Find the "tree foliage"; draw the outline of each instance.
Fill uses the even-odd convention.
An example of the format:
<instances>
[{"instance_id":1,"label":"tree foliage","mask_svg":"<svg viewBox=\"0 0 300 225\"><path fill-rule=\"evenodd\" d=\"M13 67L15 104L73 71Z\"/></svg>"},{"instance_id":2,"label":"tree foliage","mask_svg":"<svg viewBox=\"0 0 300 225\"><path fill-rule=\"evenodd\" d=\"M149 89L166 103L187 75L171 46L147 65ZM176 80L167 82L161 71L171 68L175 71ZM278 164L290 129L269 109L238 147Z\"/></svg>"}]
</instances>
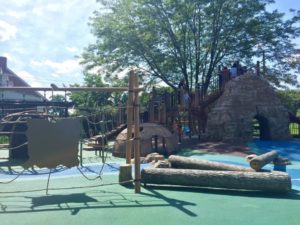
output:
<instances>
[{"instance_id":1,"label":"tree foliage","mask_svg":"<svg viewBox=\"0 0 300 225\"><path fill-rule=\"evenodd\" d=\"M298 51L292 43L293 38L299 37L300 30L297 24L300 18L300 13L295 11L292 18L284 20L284 14L277 11L270 12L266 11L266 5L271 4L273 0L140 0L98 0L101 4L101 9L97 11L91 21L92 31L97 39L96 43L89 45L83 54L83 62L88 70L96 65L104 67L107 74L115 72L131 66L139 67L150 80L163 81L175 89L180 79L184 79L189 90L195 87L196 83L201 83L206 91L215 73L219 64L230 65L233 61L238 60L249 67L254 66L253 62L261 58L263 50L266 60L266 77L275 85L280 86L282 81L292 84L296 84L296 78L293 74L299 64L299 60L294 61Z\"/></svg>"},{"instance_id":2,"label":"tree foliage","mask_svg":"<svg viewBox=\"0 0 300 225\"><path fill-rule=\"evenodd\" d=\"M278 91L279 96L282 102L286 107L289 111L295 115L297 115L298 111L299 111L300 114L300 91L298 90L282 90ZM300 116L299 114L298 116Z\"/></svg>"},{"instance_id":3,"label":"tree foliage","mask_svg":"<svg viewBox=\"0 0 300 225\"><path fill-rule=\"evenodd\" d=\"M86 108L95 108L106 105L111 104L112 104L109 99L110 97L110 93L106 93L88 92L74 92L70 94L70 99L75 103L77 107ZM85 73L84 76L84 82L83 86L88 87L103 87L108 86L103 83L102 78L101 76L90 74ZM81 85L75 84L74 87L78 87Z\"/></svg>"}]
</instances>

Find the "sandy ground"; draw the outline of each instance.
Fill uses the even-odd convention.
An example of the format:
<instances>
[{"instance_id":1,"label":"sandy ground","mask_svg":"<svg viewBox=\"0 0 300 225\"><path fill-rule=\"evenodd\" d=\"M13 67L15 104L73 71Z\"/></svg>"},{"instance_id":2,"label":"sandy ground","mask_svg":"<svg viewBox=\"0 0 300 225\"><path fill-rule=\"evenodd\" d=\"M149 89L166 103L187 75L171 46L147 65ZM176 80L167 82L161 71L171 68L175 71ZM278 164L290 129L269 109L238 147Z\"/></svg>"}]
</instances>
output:
<instances>
[{"instance_id":1,"label":"sandy ground","mask_svg":"<svg viewBox=\"0 0 300 225\"><path fill-rule=\"evenodd\" d=\"M194 150L199 150L204 151L210 153L214 153L232 155L244 157L253 153L249 147L245 145L236 144L232 144L221 142L199 142L199 140L195 139L184 139L180 145L179 146L180 149L188 148Z\"/></svg>"}]
</instances>

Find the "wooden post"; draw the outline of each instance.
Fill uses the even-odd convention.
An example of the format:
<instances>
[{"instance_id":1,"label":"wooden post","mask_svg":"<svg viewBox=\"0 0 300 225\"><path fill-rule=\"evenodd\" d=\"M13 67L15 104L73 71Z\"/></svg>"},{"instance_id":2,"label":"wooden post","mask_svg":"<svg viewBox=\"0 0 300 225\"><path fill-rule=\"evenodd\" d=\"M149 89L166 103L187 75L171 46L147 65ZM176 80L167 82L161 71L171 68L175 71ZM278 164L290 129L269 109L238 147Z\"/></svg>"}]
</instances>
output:
<instances>
[{"instance_id":1,"label":"wooden post","mask_svg":"<svg viewBox=\"0 0 300 225\"><path fill-rule=\"evenodd\" d=\"M120 168L119 177L119 181L122 185L127 186L129 186L133 184L129 181L132 180L132 169L131 164L124 164L126 165L121 165Z\"/></svg>"},{"instance_id":2,"label":"wooden post","mask_svg":"<svg viewBox=\"0 0 300 225\"><path fill-rule=\"evenodd\" d=\"M200 88L198 84L197 83L195 90L195 97L194 106L197 107L199 106L199 102L201 101L199 101L200 93Z\"/></svg>"},{"instance_id":3,"label":"wooden post","mask_svg":"<svg viewBox=\"0 0 300 225\"><path fill-rule=\"evenodd\" d=\"M166 125L167 125L166 110L166 105L167 104L163 103L161 105L161 124Z\"/></svg>"},{"instance_id":4,"label":"wooden post","mask_svg":"<svg viewBox=\"0 0 300 225\"><path fill-rule=\"evenodd\" d=\"M152 99L149 104L149 122L152 123L154 122L154 104Z\"/></svg>"},{"instance_id":5,"label":"wooden post","mask_svg":"<svg viewBox=\"0 0 300 225\"><path fill-rule=\"evenodd\" d=\"M156 134L154 137L155 148L155 152L159 151L158 150L158 137Z\"/></svg>"},{"instance_id":6,"label":"wooden post","mask_svg":"<svg viewBox=\"0 0 300 225\"><path fill-rule=\"evenodd\" d=\"M161 112L161 104L162 103L158 102L157 109L157 121L160 125L161 121L161 115L162 117Z\"/></svg>"},{"instance_id":7,"label":"wooden post","mask_svg":"<svg viewBox=\"0 0 300 225\"><path fill-rule=\"evenodd\" d=\"M180 106L182 110L185 106L184 101L184 89L182 86L180 89Z\"/></svg>"},{"instance_id":8,"label":"wooden post","mask_svg":"<svg viewBox=\"0 0 300 225\"><path fill-rule=\"evenodd\" d=\"M260 63L261 62L257 61L256 68L256 72L257 76L260 76Z\"/></svg>"},{"instance_id":9,"label":"wooden post","mask_svg":"<svg viewBox=\"0 0 300 225\"><path fill-rule=\"evenodd\" d=\"M131 164L131 154L132 144L131 140L132 138L132 128L133 110L133 97L134 81L134 77L133 73L130 73L129 78L129 89L128 93L127 110L127 132L126 151L126 162L127 164Z\"/></svg>"},{"instance_id":10,"label":"wooden post","mask_svg":"<svg viewBox=\"0 0 300 225\"><path fill-rule=\"evenodd\" d=\"M134 147L135 175L135 193L140 193L141 191L141 180L140 161L140 128L139 103L139 91L137 90L134 93ZM139 84L138 81L138 77L136 73L135 75L133 70L129 73L134 77L134 88L136 89L138 88Z\"/></svg>"},{"instance_id":11,"label":"wooden post","mask_svg":"<svg viewBox=\"0 0 300 225\"><path fill-rule=\"evenodd\" d=\"M118 107L118 122L117 126L120 126L118 125L122 124L122 110L121 106L122 108L121 102L119 102Z\"/></svg>"},{"instance_id":12,"label":"wooden post","mask_svg":"<svg viewBox=\"0 0 300 225\"><path fill-rule=\"evenodd\" d=\"M267 75L266 74L266 67L265 60L266 62L265 56L265 52L263 49L263 76Z\"/></svg>"}]
</instances>

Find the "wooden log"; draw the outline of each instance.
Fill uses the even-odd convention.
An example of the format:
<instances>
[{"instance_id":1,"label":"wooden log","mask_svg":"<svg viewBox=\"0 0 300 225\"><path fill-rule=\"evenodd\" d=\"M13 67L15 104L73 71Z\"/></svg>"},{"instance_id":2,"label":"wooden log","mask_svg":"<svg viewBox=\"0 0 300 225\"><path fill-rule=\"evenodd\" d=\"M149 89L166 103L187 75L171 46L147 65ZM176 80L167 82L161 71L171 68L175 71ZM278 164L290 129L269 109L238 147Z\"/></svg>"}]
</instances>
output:
<instances>
[{"instance_id":1,"label":"wooden log","mask_svg":"<svg viewBox=\"0 0 300 225\"><path fill-rule=\"evenodd\" d=\"M274 192L287 192L291 190L291 179L287 173L279 172L255 172L233 171L223 171L201 170L180 169L156 168L150 168L142 170L142 182L146 184L171 185L189 186L206 187L216 188L233 189L254 190Z\"/></svg>"},{"instance_id":2,"label":"wooden log","mask_svg":"<svg viewBox=\"0 0 300 225\"><path fill-rule=\"evenodd\" d=\"M253 158L253 159L250 160L250 165L254 170L259 171L262 167L271 162L278 157L278 152L274 150L270 152L269 152Z\"/></svg>"},{"instance_id":3,"label":"wooden log","mask_svg":"<svg viewBox=\"0 0 300 225\"><path fill-rule=\"evenodd\" d=\"M231 171L243 171L254 172L254 170L253 169L241 166L235 165L226 164L217 162L209 161L210 160L196 159L179 156L172 155L169 157L169 161L171 165L171 167L175 168L188 169L209 170Z\"/></svg>"}]
</instances>

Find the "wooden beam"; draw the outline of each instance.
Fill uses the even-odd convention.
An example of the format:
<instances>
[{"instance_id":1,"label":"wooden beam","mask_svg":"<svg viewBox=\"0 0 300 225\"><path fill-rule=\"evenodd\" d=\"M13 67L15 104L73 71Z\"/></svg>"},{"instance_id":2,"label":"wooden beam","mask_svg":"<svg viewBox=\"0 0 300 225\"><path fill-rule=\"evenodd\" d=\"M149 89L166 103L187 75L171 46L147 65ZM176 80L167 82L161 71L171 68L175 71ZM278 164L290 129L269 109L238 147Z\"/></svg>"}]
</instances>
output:
<instances>
[{"instance_id":1,"label":"wooden beam","mask_svg":"<svg viewBox=\"0 0 300 225\"><path fill-rule=\"evenodd\" d=\"M128 87L71 87L63 88L39 87L0 87L0 91L18 91L23 92L42 91L68 91L72 92L85 91L104 92L121 92L128 91ZM143 90L143 88L139 88L135 89L132 89L133 92L138 92Z\"/></svg>"}]
</instances>

